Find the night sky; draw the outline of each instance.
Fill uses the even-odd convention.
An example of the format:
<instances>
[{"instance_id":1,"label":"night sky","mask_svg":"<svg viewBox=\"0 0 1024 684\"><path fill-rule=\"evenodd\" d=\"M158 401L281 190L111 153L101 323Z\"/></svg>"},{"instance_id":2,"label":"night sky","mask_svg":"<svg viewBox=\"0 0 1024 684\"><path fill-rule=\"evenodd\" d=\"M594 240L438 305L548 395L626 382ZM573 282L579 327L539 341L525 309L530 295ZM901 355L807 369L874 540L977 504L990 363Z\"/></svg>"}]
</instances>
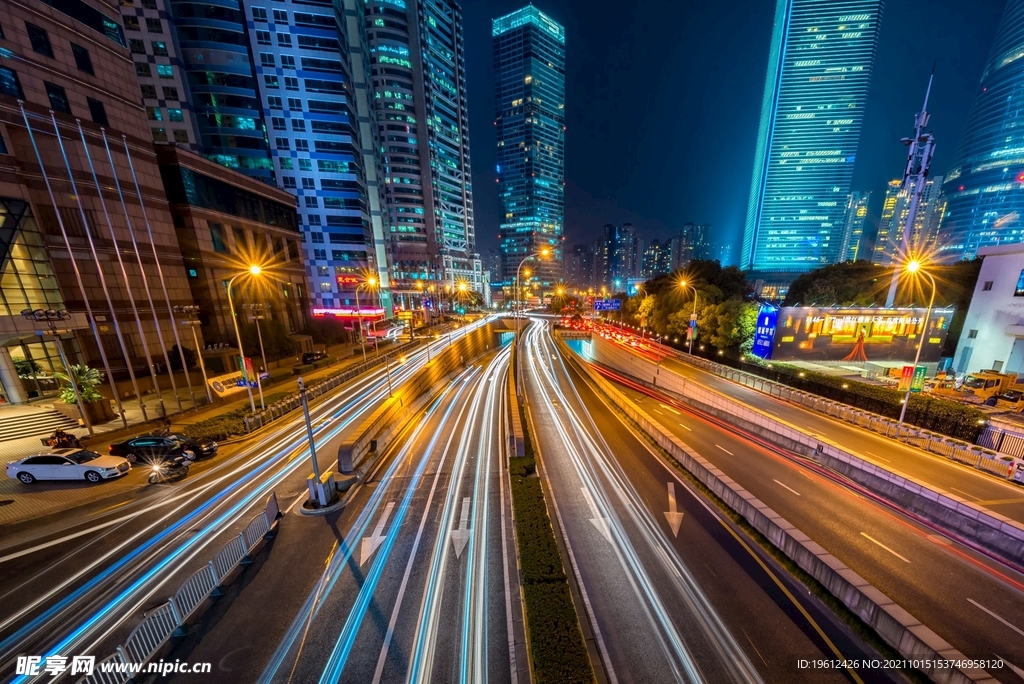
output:
<instances>
[{"instance_id":1,"label":"night sky","mask_svg":"<svg viewBox=\"0 0 1024 684\"><path fill-rule=\"evenodd\" d=\"M566 27L566 243L592 240L603 223L633 222L645 240L668 237L685 222L712 223L717 236L733 242L732 259L737 259L748 197L775 0L712 2L697 0L644 0L612 3L605 0L534 0L538 8ZM938 61L929 109L937 146L931 174L945 174L953 159L1005 0L885 0L879 46L851 190L872 191L872 214L876 223L887 180L902 176L906 150L897 140L913 133L913 116L920 108L932 63ZM480 252L496 246L499 213L496 192L490 21L524 5L523 0L463 0L477 241Z\"/></svg>"}]
</instances>

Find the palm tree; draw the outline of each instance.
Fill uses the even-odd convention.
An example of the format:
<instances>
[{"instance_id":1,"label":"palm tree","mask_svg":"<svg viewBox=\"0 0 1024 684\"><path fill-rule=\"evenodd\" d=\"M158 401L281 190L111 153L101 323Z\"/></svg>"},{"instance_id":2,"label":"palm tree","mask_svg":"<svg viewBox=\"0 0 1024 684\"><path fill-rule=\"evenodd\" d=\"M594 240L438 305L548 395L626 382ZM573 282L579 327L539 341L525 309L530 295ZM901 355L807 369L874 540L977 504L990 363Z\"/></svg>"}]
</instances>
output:
<instances>
[{"instance_id":1,"label":"palm tree","mask_svg":"<svg viewBox=\"0 0 1024 684\"><path fill-rule=\"evenodd\" d=\"M90 403L101 400L103 395L95 388L103 382L103 375L98 369L90 368L87 364L70 365L71 375L83 402ZM57 373L53 375L64 385L61 389L61 397L65 404L76 404L76 399L72 379L65 373Z\"/></svg>"}]
</instances>

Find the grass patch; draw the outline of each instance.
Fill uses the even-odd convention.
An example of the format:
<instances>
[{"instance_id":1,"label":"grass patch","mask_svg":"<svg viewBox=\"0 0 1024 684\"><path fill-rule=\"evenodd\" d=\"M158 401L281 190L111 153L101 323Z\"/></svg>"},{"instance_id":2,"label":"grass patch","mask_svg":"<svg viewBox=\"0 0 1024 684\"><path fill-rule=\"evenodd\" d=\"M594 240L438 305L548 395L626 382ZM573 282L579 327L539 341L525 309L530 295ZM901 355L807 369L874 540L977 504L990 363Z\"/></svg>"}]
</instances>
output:
<instances>
[{"instance_id":1,"label":"grass patch","mask_svg":"<svg viewBox=\"0 0 1024 684\"><path fill-rule=\"evenodd\" d=\"M535 683L590 683L594 677L552 526L545 504L541 481L536 475L535 453L531 443L524 413L520 406L524 429L525 457L511 458L508 463L510 482L528 631Z\"/></svg>"}]
</instances>

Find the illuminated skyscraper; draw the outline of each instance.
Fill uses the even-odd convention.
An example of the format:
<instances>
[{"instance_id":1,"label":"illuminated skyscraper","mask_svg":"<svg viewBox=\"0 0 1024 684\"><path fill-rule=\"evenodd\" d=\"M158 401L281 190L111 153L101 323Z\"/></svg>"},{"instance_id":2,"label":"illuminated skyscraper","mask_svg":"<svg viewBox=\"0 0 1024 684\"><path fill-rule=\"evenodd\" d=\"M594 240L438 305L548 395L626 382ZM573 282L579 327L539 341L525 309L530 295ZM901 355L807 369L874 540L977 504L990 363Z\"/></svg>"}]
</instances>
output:
<instances>
[{"instance_id":1,"label":"illuminated skyscraper","mask_svg":"<svg viewBox=\"0 0 1024 684\"><path fill-rule=\"evenodd\" d=\"M914 185L913 181L909 182L908 187L902 190L900 180L894 180L889 182L878 232L871 260L876 264L890 266L902 251L903 236L907 222ZM934 244L945 201L940 195L943 179L941 175L927 180L918 203L913 226L908 236L909 254L930 253Z\"/></svg>"},{"instance_id":2,"label":"illuminated skyscraper","mask_svg":"<svg viewBox=\"0 0 1024 684\"><path fill-rule=\"evenodd\" d=\"M941 258L945 260L973 259L979 247L1024 241L1024 130L1020 126L1020 111L1024 105L1024 72L1022 68L1024 53L1024 0L1008 0L986 66L979 83L954 165L946 176L943 190L947 201L946 210L937 244Z\"/></svg>"},{"instance_id":3,"label":"illuminated skyscraper","mask_svg":"<svg viewBox=\"0 0 1024 684\"><path fill-rule=\"evenodd\" d=\"M399 288L410 288L420 279L436 280L451 286L464 280L473 291L483 292L481 260L475 252L475 241L467 109L465 61L461 10L456 0L369 0L366 5L366 20L378 126L385 167L385 183L390 224L388 247L393 276Z\"/></svg>"},{"instance_id":4,"label":"illuminated skyscraper","mask_svg":"<svg viewBox=\"0 0 1024 684\"><path fill-rule=\"evenodd\" d=\"M871 193L853 192L848 196L846 207L841 261L857 261L859 257L864 233L864 227L868 213L868 209Z\"/></svg>"},{"instance_id":5,"label":"illuminated skyscraper","mask_svg":"<svg viewBox=\"0 0 1024 684\"><path fill-rule=\"evenodd\" d=\"M844 215L863 118L880 25L883 0L778 0L740 264L741 268L759 272L800 273L842 260Z\"/></svg>"},{"instance_id":6,"label":"illuminated skyscraper","mask_svg":"<svg viewBox=\"0 0 1024 684\"><path fill-rule=\"evenodd\" d=\"M564 155L565 29L531 5L492 21L495 86L495 121L497 136L497 168L498 192L502 215L499 230L499 238L504 259L503 276L506 281L514 279L517 266L524 257L547 247L554 253L534 265L534 272L543 285L554 285L562 273L562 242L564 203Z\"/></svg>"}]
</instances>

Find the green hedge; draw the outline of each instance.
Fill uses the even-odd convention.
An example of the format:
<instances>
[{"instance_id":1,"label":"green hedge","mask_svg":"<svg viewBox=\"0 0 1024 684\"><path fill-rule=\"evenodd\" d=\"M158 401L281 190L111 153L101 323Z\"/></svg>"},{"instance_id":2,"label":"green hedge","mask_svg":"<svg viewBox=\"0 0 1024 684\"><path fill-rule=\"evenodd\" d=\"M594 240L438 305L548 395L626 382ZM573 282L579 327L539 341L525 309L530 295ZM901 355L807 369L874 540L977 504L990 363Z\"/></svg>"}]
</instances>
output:
<instances>
[{"instance_id":1,"label":"green hedge","mask_svg":"<svg viewBox=\"0 0 1024 684\"><path fill-rule=\"evenodd\" d=\"M249 406L243 406L183 427L182 432L188 436L197 439L211 439L215 441L223 441L232 436L245 434L245 428L243 419L250 414ZM288 396L287 392L264 393L264 404L267 406ZM259 398L254 392L254 399L258 406Z\"/></svg>"},{"instance_id":2,"label":"green hedge","mask_svg":"<svg viewBox=\"0 0 1024 684\"><path fill-rule=\"evenodd\" d=\"M292 367L291 373L294 375L300 375L314 371L314 365L310 364L301 364Z\"/></svg>"},{"instance_id":3,"label":"green hedge","mask_svg":"<svg viewBox=\"0 0 1024 684\"><path fill-rule=\"evenodd\" d=\"M265 384L269 385L278 383L293 377L294 373L291 369L286 369L284 370L278 370L270 374Z\"/></svg>"},{"instance_id":4,"label":"green hedge","mask_svg":"<svg viewBox=\"0 0 1024 684\"><path fill-rule=\"evenodd\" d=\"M588 653L579 628L579 620L572 599L550 519L547 512L540 480L537 476L533 449L523 416L526 457L509 459L508 464L521 574L535 681L539 683L588 683L594 680Z\"/></svg>"}]
</instances>

